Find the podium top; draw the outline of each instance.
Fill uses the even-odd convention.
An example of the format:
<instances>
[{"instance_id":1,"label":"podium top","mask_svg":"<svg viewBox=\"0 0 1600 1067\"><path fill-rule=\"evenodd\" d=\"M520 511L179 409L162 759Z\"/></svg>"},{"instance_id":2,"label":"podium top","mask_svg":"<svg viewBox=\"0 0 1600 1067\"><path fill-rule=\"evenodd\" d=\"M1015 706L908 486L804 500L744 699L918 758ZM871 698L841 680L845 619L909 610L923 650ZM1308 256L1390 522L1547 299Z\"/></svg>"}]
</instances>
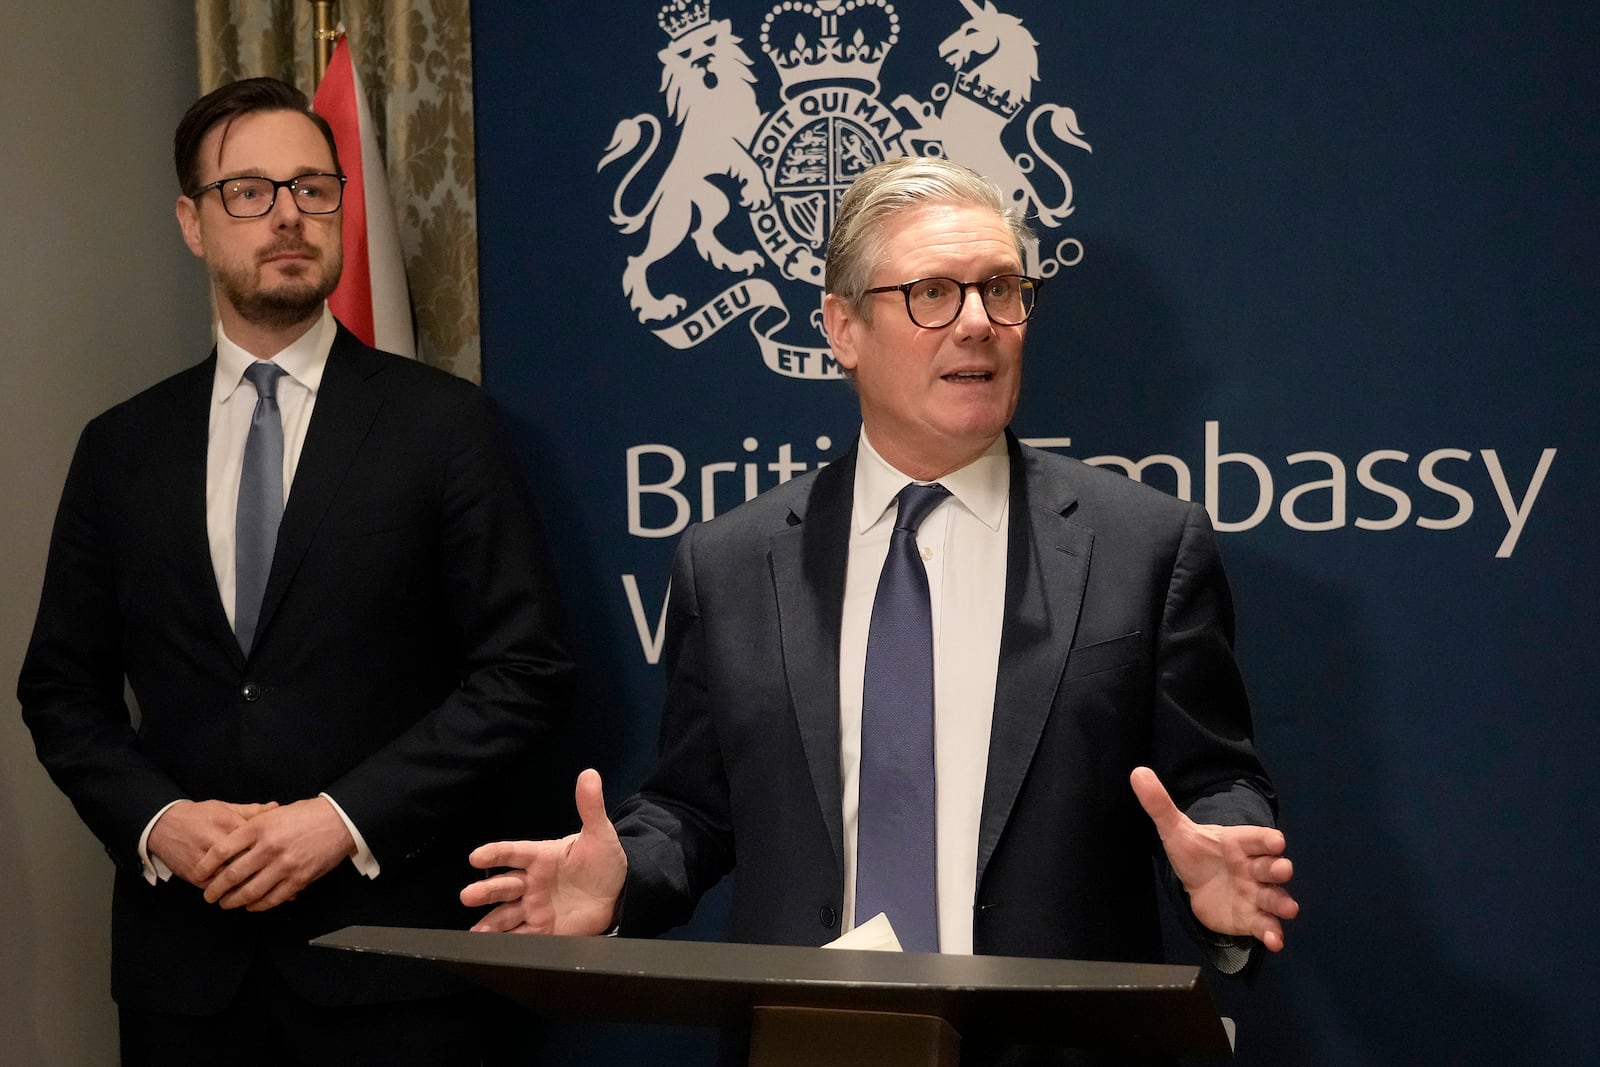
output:
<instances>
[{"instance_id":1,"label":"podium top","mask_svg":"<svg viewBox=\"0 0 1600 1067\"><path fill-rule=\"evenodd\" d=\"M1227 1056L1229 1043L1196 967L1186 966L868 951L664 940L510 934L356 926L313 940L316 946L427 960L554 1017L711 1026L741 1026L757 1007L797 1007L928 1015L945 1019L965 1037L1028 1044L1068 1043Z\"/></svg>"}]
</instances>

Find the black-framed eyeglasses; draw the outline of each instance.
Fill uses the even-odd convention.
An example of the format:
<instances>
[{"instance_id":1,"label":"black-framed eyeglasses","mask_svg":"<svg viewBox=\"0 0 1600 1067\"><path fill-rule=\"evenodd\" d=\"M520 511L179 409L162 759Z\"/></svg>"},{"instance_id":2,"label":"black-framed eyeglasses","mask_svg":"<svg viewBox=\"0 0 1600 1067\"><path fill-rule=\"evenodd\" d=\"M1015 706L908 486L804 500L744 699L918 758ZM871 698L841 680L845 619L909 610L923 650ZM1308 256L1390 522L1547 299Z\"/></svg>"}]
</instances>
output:
<instances>
[{"instance_id":1,"label":"black-framed eyeglasses","mask_svg":"<svg viewBox=\"0 0 1600 1067\"><path fill-rule=\"evenodd\" d=\"M231 216L239 218L257 218L271 213L279 189L288 188L297 207L302 213L316 215L337 212L341 205L346 176L327 173L307 173L282 181L256 176L228 178L203 186L189 196L196 200L213 189L218 190L224 208Z\"/></svg>"},{"instance_id":2,"label":"black-framed eyeglasses","mask_svg":"<svg viewBox=\"0 0 1600 1067\"><path fill-rule=\"evenodd\" d=\"M934 277L918 279L898 285L870 288L864 291L869 294L900 292L904 297L908 315L916 326L932 329L948 326L959 317L968 289L977 289L985 312L992 323L1003 326L1020 325L1032 316L1043 279L1019 274L999 274L980 281L962 281L946 277Z\"/></svg>"}]
</instances>

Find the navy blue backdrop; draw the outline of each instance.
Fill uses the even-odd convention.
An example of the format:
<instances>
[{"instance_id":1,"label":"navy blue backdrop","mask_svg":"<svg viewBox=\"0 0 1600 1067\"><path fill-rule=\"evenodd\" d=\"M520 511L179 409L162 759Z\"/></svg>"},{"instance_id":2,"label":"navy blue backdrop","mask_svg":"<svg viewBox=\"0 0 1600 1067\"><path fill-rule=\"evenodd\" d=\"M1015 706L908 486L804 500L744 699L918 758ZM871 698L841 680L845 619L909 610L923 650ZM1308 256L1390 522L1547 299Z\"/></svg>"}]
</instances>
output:
<instances>
[{"instance_id":1,"label":"navy blue backdrop","mask_svg":"<svg viewBox=\"0 0 1600 1067\"><path fill-rule=\"evenodd\" d=\"M650 761L663 682L655 657L671 552L680 530L839 452L858 428L852 393L835 378L813 319L820 295L814 266L839 188L882 154L941 150L1007 183L1040 221L1035 267L1050 277L1031 331L1018 433L1207 504L1223 535L1262 753L1279 783L1303 913L1254 989L1218 988L1223 1007L1240 1020L1240 1064L1587 1062L1596 1043L1598 929L1586 896L1600 878L1600 824L1590 786L1597 736L1594 406L1600 345L1600 18L1593 3L1140 5L1032 0L767 4L714 0L714 7L593 3L473 4L485 385L508 412L546 510L587 674L575 740L616 798L636 784ZM699 1063L709 1047L701 1035L586 1028L551 1039L598 1062ZM716 936L715 901L689 934Z\"/></svg>"}]
</instances>

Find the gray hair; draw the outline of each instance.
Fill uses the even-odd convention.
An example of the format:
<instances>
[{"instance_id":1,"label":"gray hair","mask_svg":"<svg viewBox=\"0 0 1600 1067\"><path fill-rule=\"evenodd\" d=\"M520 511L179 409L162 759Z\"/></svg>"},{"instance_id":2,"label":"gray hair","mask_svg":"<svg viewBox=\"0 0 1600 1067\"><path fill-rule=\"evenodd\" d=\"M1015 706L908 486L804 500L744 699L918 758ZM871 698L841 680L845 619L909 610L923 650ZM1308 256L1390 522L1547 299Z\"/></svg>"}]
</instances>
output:
<instances>
[{"instance_id":1,"label":"gray hair","mask_svg":"<svg viewBox=\"0 0 1600 1067\"><path fill-rule=\"evenodd\" d=\"M1025 246L1036 238L1020 209L1007 206L997 185L964 165L937 157L900 157L882 161L860 174L842 198L829 240L825 264L825 291L841 297L867 319L869 305L862 301L872 275L884 256L886 223L903 210L934 204L972 205L993 210L1011 232L1020 259L1025 259Z\"/></svg>"}]
</instances>

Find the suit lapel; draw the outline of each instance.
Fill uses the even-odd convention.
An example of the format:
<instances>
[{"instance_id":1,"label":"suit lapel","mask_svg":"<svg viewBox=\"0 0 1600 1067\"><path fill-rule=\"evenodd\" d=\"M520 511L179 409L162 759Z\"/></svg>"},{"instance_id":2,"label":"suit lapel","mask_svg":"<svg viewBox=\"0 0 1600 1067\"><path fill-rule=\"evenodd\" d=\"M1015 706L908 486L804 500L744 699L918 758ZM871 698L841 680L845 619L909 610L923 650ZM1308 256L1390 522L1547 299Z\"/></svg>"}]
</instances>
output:
<instances>
[{"instance_id":1,"label":"suit lapel","mask_svg":"<svg viewBox=\"0 0 1600 1067\"><path fill-rule=\"evenodd\" d=\"M1065 478L1039 462L1008 433L1011 461L1010 508L1005 609L989 755L979 833L977 875L979 886L1018 796L1053 705L1083 601L1094 534L1066 518L1077 497Z\"/></svg>"},{"instance_id":2,"label":"suit lapel","mask_svg":"<svg viewBox=\"0 0 1600 1067\"><path fill-rule=\"evenodd\" d=\"M839 648L853 496L855 450L818 472L802 513L790 512L788 527L774 534L769 547L779 616L785 672L803 746L817 798L838 861L842 870L843 842L841 798L839 704Z\"/></svg>"},{"instance_id":3,"label":"suit lapel","mask_svg":"<svg viewBox=\"0 0 1600 1067\"><path fill-rule=\"evenodd\" d=\"M326 366L282 520L257 630L258 648L347 472L368 433L383 399L375 381L382 369L382 360L340 326Z\"/></svg>"}]
</instances>

